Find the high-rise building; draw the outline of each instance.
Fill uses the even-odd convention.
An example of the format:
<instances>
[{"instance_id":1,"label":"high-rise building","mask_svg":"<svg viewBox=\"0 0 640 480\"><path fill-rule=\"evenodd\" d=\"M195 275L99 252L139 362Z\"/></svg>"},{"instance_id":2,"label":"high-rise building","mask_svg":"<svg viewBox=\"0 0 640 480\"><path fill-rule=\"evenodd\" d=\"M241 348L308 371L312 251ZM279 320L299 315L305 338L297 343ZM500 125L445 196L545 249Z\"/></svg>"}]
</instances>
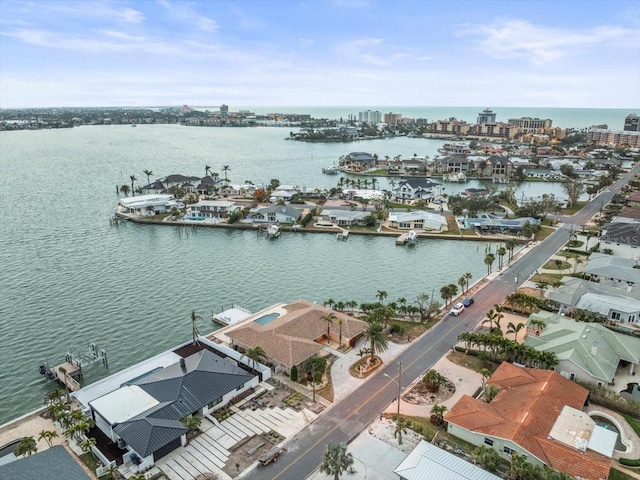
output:
<instances>
[{"instance_id":1,"label":"high-rise building","mask_svg":"<svg viewBox=\"0 0 640 480\"><path fill-rule=\"evenodd\" d=\"M228 105L224 104L222 104L219 109L221 118L222 117L228 117L229 112L229 108Z\"/></svg>"},{"instance_id":2,"label":"high-rise building","mask_svg":"<svg viewBox=\"0 0 640 480\"><path fill-rule=\"evenodd\" d=\"M624 127L623 131L640 131L640 127L639 122L640 118L637 115L633 114L629 114L625 119Z\"/></svg>"},{"instance_id":3,"label":"high-rise building","mask_svg":"<svg viewBox=\"0 0 640 480\"><path fill-rule=\"evenodd\" d=\"M640 131L625 131L601 129L592 127L587 132L587 143L593 144L592 143L604 145L617 146L627 146L632 148L636 148L640 147Z\"/></svg>"},{"instance_id":4,"label":"high-rise building","mask_svg":"<svg viewBox=\"0 0 640 480\"><path fill-rule=\"evenodd\" d=\"M395 124L399 123L402 119L402 114L398 114L389 112L389 113L384 114L384 123L391 124Z\"/></svg>"},{"instance_id":5,"label":"high-rise building","mask_svg":"<svg viewBox=\"0 0 640 480\"><path fill-rule=\"evenodd\" d=\"M550 129L552 126L552 119L544 119L527 117L523 117L518 119L508 119L508 124L516 126L526 132L533 132L537 130L546 129Z\"/></svg>"},{"instance_id":6,"label":"high-rise building","mask_svg":"<svg viewBox=\"0 0 640 480\"><path fill-rule=\"evenodd\" d=\"M484 110L478 114L477 122L478 126L486 123L495 123L496 119L496 113L492 112L492 110L488 109Z\"/></svg>"},{"instance_id":7,"label":"high-rise building","mask_svg":"<svg viewBox=\"0 0 640 480\"><path fill-rule=\"evenodd\" d=\"M366 110L368 111L359 112L358 117L359 121L369 123L375 124L380 123L382 119L382 115L380 111L376 111Z\"/></svg>"}]
</instances>

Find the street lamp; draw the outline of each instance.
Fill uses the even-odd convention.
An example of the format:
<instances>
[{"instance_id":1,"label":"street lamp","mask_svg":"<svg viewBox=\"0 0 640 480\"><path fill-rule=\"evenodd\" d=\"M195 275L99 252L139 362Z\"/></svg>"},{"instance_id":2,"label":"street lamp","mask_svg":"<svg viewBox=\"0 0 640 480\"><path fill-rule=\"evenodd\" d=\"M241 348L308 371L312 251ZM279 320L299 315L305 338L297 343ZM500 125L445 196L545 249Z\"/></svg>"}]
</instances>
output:
<instances>
[{"instance_id":1,"label":"street lamp","mask_svg":"<svg viewBox=\"0 0 640 480\"><path fill-rule=\"evenodd\" d=\"M398 362L399 367L398 380L397 382L391 377L387 374L382 374L386 377L389 378L398 384L397 410L397 414L396 421L398 422L400 418L400 404L402 389L401 384L402 386L402 361Z\"/></svg>"}]
</instances>

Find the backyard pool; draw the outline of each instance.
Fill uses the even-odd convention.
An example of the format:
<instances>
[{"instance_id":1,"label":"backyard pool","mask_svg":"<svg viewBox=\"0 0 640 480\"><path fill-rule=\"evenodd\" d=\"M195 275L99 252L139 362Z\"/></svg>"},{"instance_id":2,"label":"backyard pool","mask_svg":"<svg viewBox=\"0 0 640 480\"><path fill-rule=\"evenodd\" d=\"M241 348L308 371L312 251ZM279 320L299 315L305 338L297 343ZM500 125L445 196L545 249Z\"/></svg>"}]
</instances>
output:
<instances>
[{"instance_id":1,"label":"backyard pool","mask_svg":"<svg viewBox=\"0 0 640 480\"><path fill-rule=\"evenodd\" d=\"M278 318L281 315L277 313L271 313L263 316L253 321L261 325L265 325L273 321Z\"/></svg>"},{"instance_id":2,"label":"backyard pool","mask_svg":"<svg viewBox=\"0 0 640 480\"><path fill-rule=\"evenodd\" d=\"M616 425L615 425L609 420L605 418L595 414L591 415L591 417L595 422L599 426L608 430L615 432L617 435L615 449L622 452L626 452L626 446L622 442L620 433Z\"/></svg>"}]
</instances>

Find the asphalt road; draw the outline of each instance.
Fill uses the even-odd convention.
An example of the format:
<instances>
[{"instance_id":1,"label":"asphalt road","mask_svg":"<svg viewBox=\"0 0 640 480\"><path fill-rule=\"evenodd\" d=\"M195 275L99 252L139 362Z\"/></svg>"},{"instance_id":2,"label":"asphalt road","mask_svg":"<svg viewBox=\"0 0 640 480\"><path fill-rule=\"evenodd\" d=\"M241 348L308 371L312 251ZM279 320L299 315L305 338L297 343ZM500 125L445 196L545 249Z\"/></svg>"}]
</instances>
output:
<instances>
[{"instance_id":1,"label":"asphalt road","mask_svg":"<svg viewBox=\"0 0 640 480\"><path fill-rule=\"evenodd\" d=\"M397 359L402 362L402 387L407 386L429 369L448 351L456 344L460 332L472 330L484 317L486 312L496 304L502 303L506 297L524 282L570 239L572 229L576 230L610 201L612 196L640 170L640 163L630 172L621 177L619 181L588 204L578 213L569 217L558 217L564 224L527 254L515 261L474 296L475 304L457 317L448 316L411 344ZM398 396L398 362L392 362L385 365L379 373L374 375L329 408L311 424L285 444L286 450L275 463L253 470L241 478L260 480L272 479L287 480L303 480L313 473L321 461L326 443L349 442L370 424Z\"/></svg>"}]
</instances>

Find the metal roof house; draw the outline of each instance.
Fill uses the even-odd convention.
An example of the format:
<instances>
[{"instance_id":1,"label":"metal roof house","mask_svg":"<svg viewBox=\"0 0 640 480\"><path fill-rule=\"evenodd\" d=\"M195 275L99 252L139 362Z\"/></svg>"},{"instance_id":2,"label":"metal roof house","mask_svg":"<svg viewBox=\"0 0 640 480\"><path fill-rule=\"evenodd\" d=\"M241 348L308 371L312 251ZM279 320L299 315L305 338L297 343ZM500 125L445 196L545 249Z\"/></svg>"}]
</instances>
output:
<instances>
[{"instance_id":1,"label":"metal roof house","mask_svg":"<svg viewBox=\"0 0 640 480\"><path fill-rule=\"evenodd\" d=\"M389 215L388 219L392 227L402 230L409 230L416 229L441 232L448 229L447 221L444 216L431 212L416 210L418 211L406 212L394 212Z\"/></svg>"},{"instance_id":2,"label":"metal roof house","mask_svg":"<svg viewBox=\"0 0 640 480\"><path fill-rule=\"evenodd\" d=\"M636 264L635 260L598 253L592 253L589 257L589 261L585 269L585 275L594 280L610 280L631 285L635 285L640 284L640 270L635 268Z\"/></svg>"},{"instance_id":3,"label":"metal roof house","mask_svg":"<svg viewBox=\"0 0 640 480\"><path fill-rule=\"evenodd\" d=\"M531 321L535 319L542 320L547 324L537 335L528 334L525 340L525 345L532 347L539 351L550 351L556 354L558 361L556 371L565 377L591 383L606 384L611 384L622 361L628 363L630 373L635 372L640 361L640 339L612 331L599 323L578 322L573 319L542 310L529 316L528 333L532 330Z\"/></svg>"},{"instance_id":4,"label":"metal roof house","mask_svg":"<svg viewBox=\"0 0 640 480\"><path fill-rule=\"evenodd\" d=\"M199 344L193 345L191 341L181 345L172 352L166 352L148 360L148 369L135 366L93 385L86 386L87 392L77 391L76 398L87 407L99 430L120 449L122 458L116 458L117 463L131 464L131 470L144 471L154 465L157 460L177 448L186 444L187 429L181 420L185 416L195 414L204 416L225 405L257 386L260 381L271 377L269 368L258 363L254 364L233 349L199 338ZM107 459L112 460L106 452L101 452Z\"/></svg>"}]
</instances>

